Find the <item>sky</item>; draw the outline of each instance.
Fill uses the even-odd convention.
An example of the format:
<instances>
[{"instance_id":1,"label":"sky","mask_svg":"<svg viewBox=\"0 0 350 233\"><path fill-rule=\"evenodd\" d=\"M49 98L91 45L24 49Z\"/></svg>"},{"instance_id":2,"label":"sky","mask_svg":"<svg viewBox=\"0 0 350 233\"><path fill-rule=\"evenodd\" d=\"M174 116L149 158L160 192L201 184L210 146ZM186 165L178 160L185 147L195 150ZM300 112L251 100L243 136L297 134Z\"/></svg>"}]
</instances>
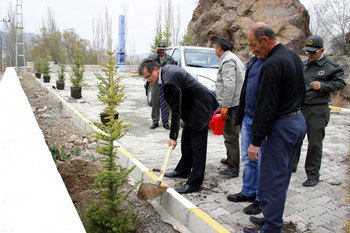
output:
<instances>
[{"instance_id":1,"label":"sky","mask_svg":"<svg viewBox=\"0 0 350 233\"><path fill-rule=\"evenodd\" d=\"M0 0L0 19L6 19L8 12L10 2L15 9L16 2L22 2L23 24L25 32L29 32L38 33L44 19L45 19L48 6L53 13L60 31L70 28L74 28L78 34L83 38L92 41L93 34L92 25L92 19L97 18L99 14L103 15L107 6L109 14L112 16L113 26L113 44L118 40L118 33L119 15L122 14L122 0L31 0ZM128 10L126 14L128 19L128 33L127 38L130 45L135 45L136 54L150 53L150 45L155 35L156 15L158 7L158 0L126 0L128 6ZM193 11L197 5L197 0L172 0L175 13L179 4L181 13L181 18L180 35L183 35L192 17ZM1 30L3 25L0 25Z\"/></svg>"},{"instance_id":2,"label":"sky","mask_svg":"<svg viewBox=\"0 0 350 233\"><path fill-rule=\"evenodd\" d=\"M48 6L53 13L60 31L70 28L74 28L78 34L83 38L92 41L93 36L92 23L92 18L97 18L99 14L103 15L107 6L109 14L112 16L113 26L113 44L118 40L118 33L119 15L122 14L122 0L30 0L0 0L0 19L6 19L8 12L10 2L15 9L17 1L22 3L23 23L25 32L38 33L43 21L46 17ZM128 10L126 14L128 19L128 29L127 42L129 46L134 47L135 54L142 54L150 52L150 45L153 41L155 35L156 19L156 13L158 8L159 0L126 0L128 6ZM175 13L179 5L181 14L180 39L192 17L193 12L197 5L198 0L172 0ZM300 0L304 5L309 0ZM0 25L1 30L3 25Z\"/></svg>"}]
</instances>

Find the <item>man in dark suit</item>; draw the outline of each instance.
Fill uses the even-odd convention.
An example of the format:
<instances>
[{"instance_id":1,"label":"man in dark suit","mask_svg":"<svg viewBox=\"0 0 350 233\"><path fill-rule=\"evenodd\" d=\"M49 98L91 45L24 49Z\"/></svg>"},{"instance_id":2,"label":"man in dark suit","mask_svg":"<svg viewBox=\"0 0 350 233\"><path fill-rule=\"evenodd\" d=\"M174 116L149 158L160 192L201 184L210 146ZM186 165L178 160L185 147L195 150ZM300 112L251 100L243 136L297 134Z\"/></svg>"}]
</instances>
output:
<instances>
[{"instance_id":1,"label":"man in dark suit","mask_svg":"<svg viewBox=\"0 0 350 233\"><path fill-rule=\"evenodd\" d=\"M158 63L151 59L144 59L138 67L138 73L146 79L152 84L158 83L163 90L165 99L171 110L171 123L169 139L169 146L176 148L181 118L185 124L182 134L181 143L181 148L182 156L177 166L173 172L166 173L165 176L171 178L179 177L188 178L186 184L174 190L180 193L189 193L199 191L204 179L204 175L206 163L207 142L208 134L208 124L214 112L219 105L215 97L211 92L188 73L178 66L174 65L168 65L164 67L160 67Z\"/></svg>"}]
</instances>

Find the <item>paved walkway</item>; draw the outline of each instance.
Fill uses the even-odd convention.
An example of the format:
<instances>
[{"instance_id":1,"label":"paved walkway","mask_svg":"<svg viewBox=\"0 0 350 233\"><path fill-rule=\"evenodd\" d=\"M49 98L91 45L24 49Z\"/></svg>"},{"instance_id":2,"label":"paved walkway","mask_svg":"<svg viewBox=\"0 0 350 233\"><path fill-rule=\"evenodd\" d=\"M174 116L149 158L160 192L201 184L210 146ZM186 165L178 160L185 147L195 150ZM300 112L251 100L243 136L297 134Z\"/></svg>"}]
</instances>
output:
<instances>
[{"instance_id":1,"label":"paved walkway","mask_svg":"<svg viewBox=\"0 0 350 233\"><path fill-rule=\"evenodd\" d=\"M301 160L297 172L293 174L288 194L284 216L284 222L294 222L300 232L347 232L346 227L349 220L349 167L350 115L332 112L331 118L324 142L324 155L320 181L316 187L306 188L301 185L307 179L303 167L306 148L306 138L302 150ZM205 180L201 191L198 193L183 195L189 200L200 208L231 232L241 232L243 226L252 226L249 222L249 216L243 213L242 209L251 203L234 203L227 201L226 195L240 192L242 185L242 170L239 178L231 179L226 179L219 175L219 171L225 169L225 166L219 163L220 159L225 157L225 149L222 136L213 135L210 129L209 134L206 173ZM137 76L133 77L127 76L122 81L125 86L126 99L118 108L121 118L126 118L125 122L132 124L128 132L120 141L121 145L140 161L149 169L160 168L167 151L168 131L161 127L154 130L149 129L151 122L151 108L147 105L145 93L143 86L144 80ZM89 86L83 87L82 98L75 103L69 103L91 121L99 121L99 114L104 106L98 101L96 96L97 90L95 86L96 78L92 73L87 73L86 80ZM174 169L180 157L180 142L173 152L168 167L169 171ZM171 187L178 187L184 183L186 179L167 179L165 180ZM68 101L70 95L68 86L66 90L58 91L63 98ZM52 74L51 83L46 85L54 86L56 74Z\"/></svg>"}]
</instances>

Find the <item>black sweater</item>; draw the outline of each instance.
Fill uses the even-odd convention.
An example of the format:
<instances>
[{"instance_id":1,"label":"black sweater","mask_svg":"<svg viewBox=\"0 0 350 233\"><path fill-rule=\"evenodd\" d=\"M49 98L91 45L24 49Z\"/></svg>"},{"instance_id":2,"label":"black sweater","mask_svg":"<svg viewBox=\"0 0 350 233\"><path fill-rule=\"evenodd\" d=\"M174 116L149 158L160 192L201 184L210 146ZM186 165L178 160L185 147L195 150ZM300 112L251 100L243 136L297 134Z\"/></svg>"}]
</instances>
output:
<instances>
[{"instance_id":1,"label":"black sweater","mask_svg":"<svg viewBox=\"0 0 350 233\"><path fill-rule=\"evenodd\" d=\"M304 71L302 62L298 54L287 48L281 44L277 44L268 54L268 59L261 71L260 85L259 86L252 129L253 129L253 137L252 144L255 146L260 147L261 143L268 134L269 134L271 126L274 120L281 116L295 111L300 110L305 98Z\"/></svg>"}]
</instances>

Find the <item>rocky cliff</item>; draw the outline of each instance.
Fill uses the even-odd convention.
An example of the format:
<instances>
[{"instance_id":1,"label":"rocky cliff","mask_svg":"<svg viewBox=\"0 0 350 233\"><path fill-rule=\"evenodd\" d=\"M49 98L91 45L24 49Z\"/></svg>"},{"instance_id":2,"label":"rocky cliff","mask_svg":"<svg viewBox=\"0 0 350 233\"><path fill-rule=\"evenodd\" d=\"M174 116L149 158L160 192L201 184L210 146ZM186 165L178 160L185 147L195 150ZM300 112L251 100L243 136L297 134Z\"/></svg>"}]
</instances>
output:
<instances>
[{"instance_id":1,"label":"rocky cliff","mask_svg":"<svg viewBox=\"0 0 350 233\"><path fill-rule=\"evenodd\" d=\"M188 29L193 37L196 46L212 47L217 38L224 37L230 40L233 46L233 50L242 60L247 61L251 56L249 47L247 43L247 35L250 26L256 22L261 21L267 23L275 32L280 42L300 54L302 53L302 49L307 38L311 33L309 29L309 16L308 12L302 4L297 0L199 0L198 6L193 13L192 19L189 24Z\"/></svg>"}]
</instances>

